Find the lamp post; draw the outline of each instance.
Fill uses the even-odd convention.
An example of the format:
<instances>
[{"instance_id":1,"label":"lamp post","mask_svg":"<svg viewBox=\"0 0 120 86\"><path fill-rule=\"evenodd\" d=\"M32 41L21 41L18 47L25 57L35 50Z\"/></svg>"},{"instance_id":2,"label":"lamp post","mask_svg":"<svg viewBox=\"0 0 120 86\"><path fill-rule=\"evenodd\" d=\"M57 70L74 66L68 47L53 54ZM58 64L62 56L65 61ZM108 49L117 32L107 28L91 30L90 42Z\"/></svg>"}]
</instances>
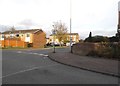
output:
<instances>
[{"instance_id":1,"label":"lamp post","mask_svg":"<svg viewBox=\"0 0 120 86\"><path fill-rule=\"evenodd\" d=\"M72 41L71 34L72 22L72 0L70 0L70 51L72 54Z\"/></svg>"},{"instance_id":2,"label":"lamp post","mask_svg":"<svg viewBox=\"0 0 120 86\"><path fill-rule=\"evenodd\" d=\"M118 33L118 38L120 44L120 30L119 27L117 31Z\"/></svg>"},{"instance_id":3,"label":"lamp post","mask_svg":"<svg viewBox=\"0 0 120 86\"><path fill-rule=\"evenodd\" d=\"M53 53L55 53L55 31L56 33L55 28L53 24L53 28L54 28L52 32L53 34Z\"/></svg>"}]
</instances>

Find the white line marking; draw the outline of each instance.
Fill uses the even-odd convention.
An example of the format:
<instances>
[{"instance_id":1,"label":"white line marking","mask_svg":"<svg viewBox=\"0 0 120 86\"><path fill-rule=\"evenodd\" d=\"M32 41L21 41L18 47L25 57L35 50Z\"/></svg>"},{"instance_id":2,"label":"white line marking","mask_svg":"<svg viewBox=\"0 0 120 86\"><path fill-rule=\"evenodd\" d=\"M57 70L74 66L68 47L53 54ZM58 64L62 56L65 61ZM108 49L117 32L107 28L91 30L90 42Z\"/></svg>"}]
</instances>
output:
<instances>
[{"instance_id":1,"label":"white line marking","mask_svg":"<svg viewBox=\"0 0 120 86\"><path fill-rule=\"evenodd\" d=\"M45 54L39 54L37 55L41 55L41 56Z\"/></svg>"},{"instance_id":2,"label":"white line marking","mask_svg":"<svg viewBox=\"0 0 120 86\"><path fill-rule=\"evenodd\" d=\"M20 51L16 52L19 53L23 53Z\"/></svg>"},{"instance_id":3,"label":"white line marking","mask_svg":"<svg viewBox=\"0 0 120 86\"><path fill-rule=\"evenodd\" d=\"M34 53L32 54L38 55L38 53Z\"/></svg>"},{"instance_id":4,"label":"white line marking","mask_svg":"<svg viewBox=\"0 0 120 86\"><path fill-rule=\"evenodd\" d=\"M48 55L43 55L46 57L48 57Z\"/></svg>"},{"instance_id":5,"label":"white line marking","mask_svg":"<svg viewBox=\"0 0 120 86\"><path fill-rule=\"evenodd\" d=\"M26 53L29 54L34 54L32 53Z\"/></svg>"},{"instance_id":6,"label":"white line marking","mask_svg":"<svg viewBox=\"0 0 120 86\"><path fill-rule=\"evenodd\" d=\"M45 54L33 53L25 52L19 51L16 53L22 53L31 54L38 55L46 57L47 57L49 56Z\"/></svg>"},{"instance_id":7,"label":"white line marking","mask_svg":"<svg viewBox=\"0 0 120 86\"><path fill-rule=\"evenodd\" d=\"M56 66L60 64L54 64L56 65L52 65L42 66L30 68L31 69L21 70L21 71L9 74L6 75L1 77L0 78L4 78L7 77L18 74L25 72L26 72L37 69L49 67Z\"/></svg>"}]
</instances>

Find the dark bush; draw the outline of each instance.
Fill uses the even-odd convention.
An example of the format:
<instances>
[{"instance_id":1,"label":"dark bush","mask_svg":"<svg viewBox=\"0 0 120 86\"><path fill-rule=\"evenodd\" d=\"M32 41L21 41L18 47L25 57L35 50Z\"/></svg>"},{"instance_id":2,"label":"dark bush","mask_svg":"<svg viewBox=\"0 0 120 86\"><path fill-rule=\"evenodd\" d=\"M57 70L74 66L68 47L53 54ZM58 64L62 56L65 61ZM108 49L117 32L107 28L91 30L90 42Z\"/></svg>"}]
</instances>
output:
<instances>
[{"instance_id":1,"label":"dark bush","mask_svg":"<svg viewBox=\"0 0 120 86\"><path fill-rule=\"evenodd\" d=\"M112 43L108 42L110 43L100 43L100 47L96 50L94 50L88 53L90 54L87 55L91 56L95 56L107 58L111 59L115 59L119 60L120 58L120 44L116 42L117 43Z\"/></svg>"},{"instance_id":2,"label":"dark bush","mask_svg":"<svg viewBox=\"0 0 120 86\"><path fill-rule=\"evenodd\" d=\"M109 41L108 37L100 36L93 36L95 37L90 37L86 38L84 42L94 42L92 43L99 42L109 42Z\"/></svg>"},{"instance_id":3,"label":"dark bush","mask_svg":"<svg viewBox=\"0 0 120 86\"><path fill-rule=\"evenodd\" d=\"M28 43L27 45L28 49L29 47L33 47L33 43Z\"/></svg>"}]
</instances>

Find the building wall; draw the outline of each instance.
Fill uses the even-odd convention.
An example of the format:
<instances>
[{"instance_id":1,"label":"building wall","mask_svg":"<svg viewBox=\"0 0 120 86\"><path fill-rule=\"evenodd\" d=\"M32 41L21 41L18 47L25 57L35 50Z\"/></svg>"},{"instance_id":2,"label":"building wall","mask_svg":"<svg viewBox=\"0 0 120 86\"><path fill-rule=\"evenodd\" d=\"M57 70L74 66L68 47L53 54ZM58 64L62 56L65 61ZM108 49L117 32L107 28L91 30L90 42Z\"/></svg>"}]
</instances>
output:
<instances>
[{"instance_id":1,"label":"building wall","mask_svg":"<svg viewBox=\"0 0 120 86\"><path fill-rule=\"evenodd\" d=\"M36 48L44 48L46 44L46 34L43 32L39 32L41 31L38 32L34 34L33 35L33 47Z\"/></svg>"},{"instance_id":2,"label":"building wall","mask_svg":"<svg viewBox=\"0 0 120 86\"><path fill-rule=\"evenodd\" d=\"M25 33L24 35L24 39L22 39L26 42L33 43L33 33ZM29 34L29 37L27 37L27 34Z\"/></svg>"},{"instance_id":3,"label":"building wall","mask_svg":"<svg viewBox=\"0 0 120 86\"><path fill-rule=\"evenodd\" d=\"M25 34L21 34L23 33L19 34L21 39L21 41L25 41Z\"/></svg>"},{"instance_id":4,"label":"building wall","mask_svg":"<svg viewBox=\"0 0 120 86\"><path fill-rule=\"evenodd\" d=\"M54 42L59 44L59 41L55 35L55 39L54 40L54 36L50 36L50 38L49 36L50 42Z\"/></svg>"},{"instance_id":5,"label":"building wall","mask_svg":"<svg viewBox=\"0 0 120 86\"><path fill-rule=\"evenodd\" d=\"M25 33L23 34L23 33L19 33L19 38L21 38L22 41L24 41L24 42L29 42L29 43L32 43L33 42L33 34L32 33ZM6 38L10 38L10 36L11 34L5 34L5 36ZM18 38L18 37L16 37L16 34L12 34L13 35L13 38ZM27 39L27 34L29 34L31 36ZM26 39L27 39L27 40Z\"/></svg>"},{"instance_id":6,"label":"building wall","mask_svg":"<svg viewBox=\"0 0 120 86\"><path fill-rule=\"evenodd\" d=\"M0 37L0 46L5 47L31 47L38 48L42 47L43 48L46 44L46 34L44 32L40 31L37 32L33 33L35 32L29 33L31 32L25 33L19 33L19 37L16 36L16 32L15 35L14 33L12 38L11 39L10 34L4 34L5 36L4 40L1 40L1 34ZM29 36L27 39L27 34L29 34Z\"/></svg>"},{"instance_id":7,"label":"building wall","mask_svg":"<svg viewBox=\"0 0 120 86\"><path fill-rule=\"evenodd\" d=\"M76 42L77 44L79 41L79 35L71 35L72 41ZM53 37L53 35L49 37L49 39L52 43L53 41L54 35ZM55 42L58 43L59 43L59 41L56 37L55 35ZM70 35L67 35L67 40L70 41Z\"/></svg>"},{"instance_id":8,"label":"building wall","mask_svg":"<svg viewBox=\"0 0 120 86\"><path fill-rule=\"evenodd\" d=\"M71 35L72 41L77 42L75 43L79 42L79 35ZM70 35L68 38L70 42Z\"/></svg>"}]
</instances>

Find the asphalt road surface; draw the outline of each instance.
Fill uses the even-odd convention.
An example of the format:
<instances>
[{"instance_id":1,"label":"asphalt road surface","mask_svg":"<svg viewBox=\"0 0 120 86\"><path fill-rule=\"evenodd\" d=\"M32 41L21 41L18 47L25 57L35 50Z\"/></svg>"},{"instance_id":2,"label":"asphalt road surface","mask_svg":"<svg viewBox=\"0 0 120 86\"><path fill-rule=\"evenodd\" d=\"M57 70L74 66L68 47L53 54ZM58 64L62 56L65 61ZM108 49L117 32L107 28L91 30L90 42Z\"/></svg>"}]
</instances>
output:
<instances>
[{"instance_id":1,"label":"asphalt road surface","mask_svg":"<svg viewBox=\"0 0 120 86\"><path fill-rule=\"evenodd\" d=\"M53 51L50 49L46 49L44 50L3 50L2 53L2 77L1 76L0 78L2 78L2 82L4 84L118 84L118 79L119 78L106 75L101 74L88 71L83 70L68 66L60 64L49 59L47 56L48 52L49 53ZM55 51L60 52L66 52L66 50L64 49L58 49Z\"/></svg>"}]
</instances>

